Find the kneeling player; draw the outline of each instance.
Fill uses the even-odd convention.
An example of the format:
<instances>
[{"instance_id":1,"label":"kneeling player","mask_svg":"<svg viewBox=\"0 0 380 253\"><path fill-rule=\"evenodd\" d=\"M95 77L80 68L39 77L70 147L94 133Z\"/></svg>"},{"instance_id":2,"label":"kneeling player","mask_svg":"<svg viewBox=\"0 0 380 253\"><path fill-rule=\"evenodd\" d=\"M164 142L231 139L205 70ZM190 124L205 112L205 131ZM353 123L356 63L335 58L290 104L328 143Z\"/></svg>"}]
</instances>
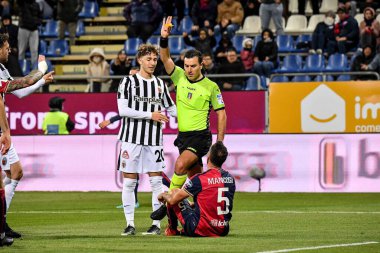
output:
<instances>
[{"instance_id":1,"label":"kneeling player","mask_svg":"<svg viewBox=\"0 0 380 253\"><path fill-rule=\"evenodd\" d=\"M164 234L169 236L182 234L177 229L178 219L183 226L183 234L187 236L226 236L229 231L229 223L232 216L231 212L233 207L233 199L235 191L235 180L229 173L221 168L228 155L228 151L222 142L218 142L211 146L210 153L207 164L208 169L206 172L194 175L186 185L181 189L175 189L168 193L163 193L158 196L159 201L167 203L168 210L167 214L169 219L169 225ZM195 201L192 205L185 199L191 196Z\"/></svg>"}]
</instances>

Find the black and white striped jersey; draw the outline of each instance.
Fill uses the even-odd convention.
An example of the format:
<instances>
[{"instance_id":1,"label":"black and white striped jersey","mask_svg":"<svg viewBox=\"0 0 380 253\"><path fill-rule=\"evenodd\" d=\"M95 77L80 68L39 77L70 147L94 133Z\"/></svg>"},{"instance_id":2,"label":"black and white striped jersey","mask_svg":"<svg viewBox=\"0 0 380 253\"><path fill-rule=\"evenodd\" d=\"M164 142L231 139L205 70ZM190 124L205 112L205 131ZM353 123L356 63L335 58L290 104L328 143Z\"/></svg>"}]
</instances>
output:
<instances>
[{"instance_id":1,"label":"black and white striped jersey","mask_svg":"<svg viewBox=\"0 0 380 253\"><path fill-rule=\"evenodd\" d=\"M174 103L170 96L169 91L163 80L154 76L150 79L144 79L139 73L131 76L127 76L122 79L119 85L118 96L119 114L122 115L120 112L120 104L138 112L145 113L150 113L156 111L160 111L164 108L174 106ZM162 146L162 124L149 119L134 118L128 117L123 117L118 137L122 141L141 145Z\"/></svg>"}]
</instances>

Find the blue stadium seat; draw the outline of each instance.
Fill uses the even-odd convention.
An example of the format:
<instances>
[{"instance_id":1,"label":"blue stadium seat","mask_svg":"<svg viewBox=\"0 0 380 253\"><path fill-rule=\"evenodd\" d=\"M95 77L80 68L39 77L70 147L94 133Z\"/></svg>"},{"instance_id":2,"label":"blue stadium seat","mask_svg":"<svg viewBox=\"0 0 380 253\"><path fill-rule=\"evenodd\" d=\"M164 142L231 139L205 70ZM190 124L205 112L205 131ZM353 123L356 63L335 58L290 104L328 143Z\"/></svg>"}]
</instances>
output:
<instances>
[{"instance_id":1,"label":"blue stadium seat","mask_svg":"<svg viewBox=\"0 0 380 253\"><path fill-rule=\"evenodd\" d=\"M278 35L276 39L277 44L278 48L278 52L281 53L285 53L294 51L294 41L291 35Z\"/></svg>"},{"instance_id":2,"label":"blue stadium seat","mask_svg":"<svg viewBox=\"0 0 380 253\"><path fill-rule=\"evenodd\" d=\"M46 55L47 51L47 45L46 41L42 40L39 41L38 52L39 54ZM31 57L30 49L28 48L25 53L25 55L27 58Z\"/></svg>"},{"instance_id":3,"label":"blue stadium seat","mask_svg":"<svg viewBox=\"0 0 380 253\"><path fill-rule=\"evenodd\" d=\"M253 49L255 50L256 47L259 41L263 40L262 39L261 35L259 35L254 38L254 42Z\"/></svg>"},{"instance_id":4,"label":"blue stadium seat","mask_svg":"<svg viewBox=\"0 0 380 253\"><path fill-rule=\"evenodd\" d=\"M247 37L240 35L235 35L232 39L232 43L235 48L236 49L239 54L243 48L242 44L243 40Z\"/></svg>"},{"instance_id":5,"label":"blue stadium seat","mask_svg":"<svg viewBox=\"0 0 380 253\"><path fill-rule=\"evenodd\" d=\"M323 76L321 75L319 75L315 77L314 80L314 81L319 82L323 82ZM329 76L326 76L326 81L334 81L334 79L331 75L327 75Z\"/></svg>"},{"instance_id":6,"label":"blue stadium seat","mask_svg":"<svg viewBox=\"0 0 380 253\"><path fill-rule=\"evenodd\" d=\"M302 70L302 58L300 55L292 54L293 55L288 55L284 57L282 65L280 68L281 69L276 70L277 73L294 72L298 72Z\"/></svg>"},{"instance_id":7,"label":"blue stadium seat","mask_svg":"<svg viewBox=\"0 0 380 253\"><path fill-rule=\"evenodd\" d=\"M79 14L79 18L93 18L97 16L99 11L98 3L95 1L90 1L86 0L84 3L84 5L80 13Z\"/></svg>"},{"instance_id":8,"label":"blue stadium seat","mask_svg":"<svg viewBox=\"0 0 380 253\"><path fill-rule=\"evenodd\" d=\"M20 59L19 62L19 64L23 74L23 76L25 76L30 73L31 68L31 64L30 60L24 59Z\"/></svg>"},{"instance_id":9,"label":"blue stadium seat","mask_svg":"<svg viewBox=\"0 0 380 253\"><path fill-rule=\"evenodd\" d=\"M295 76L292 80L292 82L310 82L311 80L310 76Z\"/></svg>"},{"instance_id":10,"label":"blue stadium seat","mask_svg":"<svg viewBox=\"0 0 380 253\"><path fill-rule=\"evenodd\" d=\"M57 21L53 20L55 19L52 19L48 20L43 30L42 29L41 37L49 37L54 38L58 37L58 28Z\"/></svg>"},{"instance_id":11,"label":"blue stadium seat","mask_svg":"<svg viewBox=\"0 0 380 253\"><path fill-rule=\"evenodd\" d=\"M157 36L153 36L149 38L147 42L148 43L152 44L153 45L158 45L159 43L159 39L161 38Z\"/></svg>"},{"instance_id":12,"label":"blue stadium seat","mask_svg":"<svg viewBox=\"0 0 380 253\"><path fill-rule=\"evenodd\" d=\"M289 78L286 76L274 76L271 80L271 82L289 82Z\"/></svg>"},{"instance_id":13,"label":"blue stadium seat","mask_svg":"<svg viewBox=\"0 0 380 253\"><path fill-rule=\"evenodd\" d=\"M350 68L348 68L348 62L347 57L345 54L341 54L337 53L329 56L328 63L325 70L328 71L337 71L335 72L342 71L346 71Z\"/></svg>"},{"instance_id":14,"label":"blue stadium seat","mask_svg":"<svg viewBox=\"0 0 380 253\"><path fill-rule=\"evenodd\" d=\"M175 37L169 37L169 44L170 52L175 55L176 54L178 55L185 47L183 40L183 38L179 36Z\"/></svg>"},{"instance_id":15,"label":"blue stadium seat","mask_svg":"<svg viewBox=\"0 0 380 253\"><path fill-rule=\"evenodd\" d=\"M130 55L135 55L137 53L139 45L143 42L138 38L130 38L125 41L124 48L127 54Z\"/></svg>"},{"instance_id":16,"label":"blue stadium seat","mask_svg":"<svg viewBox=\"0 0 380 253\"><path fill-rule=\"evenodd\" d=\"M179 29L178 29L181 33L182 35L182 32L185 32L190 33L191 32L191 28L193 24L190 16L186 16L181 20Z\"/></svg>"},{"instance_id":17,"label":"blue stadium seat","mask_svg":"<svg viewBox=\"0 0 380 253\"><path fill-rule=\"evenodd\" d=\"M296 48L293 50L296 52L306 52L310 49L306 47L304 48L300 48L299 50L296 46L299 44L297 43L309 43L307 42L311 43L312 37L310 34L302 34L298 36L295 42L295 46Z\"/></svg>"},{"instance_id":18,"label":"blue stadium seat","mask_svg":"<svg viewBox=\"0 0 380 253\"><path fill-rule=\"evenodd\" d=\"M305 64L303 71L308 72L316 72L323 71L324 69L324 56L322 55L316 54L314 55L309 55L306 57Z\"/></svg>"},{"instance_id":19,"label":"blue stadium seat","mask_svg":"<svg viewBox=\"0 0 380 253\"><path fill-rule=\"evenodd\" d=\"M67 41L63 40L51 40L47 50L46 56L58 57L63 56L69 53L69 46Z\"/></svg>"},{"instance_id":20,"label":"blue stadium seat","mask_svg":"<svg viewBox=\"0 0 380 253\"><path fill-rule=\"evenodd\" d=\"M76 35L78 37L85 34L85 29L84 22L82 20L78 20L77 24Z\"/></svg>"},{"instance_id":21,"label":"blue stadium seat","mask_svg":"<svg viewBox=\"0 0 380 253\"><path fill-rule=\"evenodd\" d=\"M350 81L351 80L351 76L349 75L340 75L339 77L338 75L337 81Z\"/></svg>"},{"instance_id":22,"label":"blue stadium seat","mask_svg":"<svg viewBox=\"0 0 380 253\"><path fill-rule=\"evenodd\" d=\"M250 76L246 82L246 85L245 90L258 90L258 80L257 76L251 76L251 78Z\"/></svg>"}]
</instances>

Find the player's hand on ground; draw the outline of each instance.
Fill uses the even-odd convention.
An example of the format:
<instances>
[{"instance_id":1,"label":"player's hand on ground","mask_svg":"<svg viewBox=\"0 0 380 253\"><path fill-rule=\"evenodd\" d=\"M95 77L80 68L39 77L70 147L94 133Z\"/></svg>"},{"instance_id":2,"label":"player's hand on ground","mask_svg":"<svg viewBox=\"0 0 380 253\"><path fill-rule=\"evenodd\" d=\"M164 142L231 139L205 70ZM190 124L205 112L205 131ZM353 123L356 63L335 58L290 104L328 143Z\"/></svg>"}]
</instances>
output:
<instances>
[{"instance_id":1,"label":"player's hand on ground","mask_svg":"<svg viewBox=\"0 0 380 253\"><path fill-rule=\"evenodd\" d=\"M166 38L168 38L170 34L171 30L173 26L172 21L172 16L169 16L165 19L164 17L163 22L161 30L161 37Z\"/></svg>"},{"instance_id":2,"label":"player's hand on ground","mask_svg":"<svg viewBox=\"0 0 380 253\"><path fill-rule=\"evenodd\" d=\"M111 122L109 121L111 120L106 120L102 121L100 124L99 122L99 127L103 129L104 128L108 126L108 124L109 126Z\"/></svg>"},{"instance_id":3,"label":"player's hand on ground","mask_svg":"<svg viewBox=\"0 0 380 253\"><path fill-rule=\"evenodd\" d=\"M45 80L45 84L48 84L53 82L54 78L54 71L52 71L50 72L43 76L43 77Z\"/></svg>"},{"instance_id":4,"label":"player's hand on ground","mask_svg":"<svg viewBox=\"0 0 380 253\"><path fill-rule=\"evenodd\" d=\"M1 154L4 155L7 153L10 148L11 144L11 140L10 133L9 131L4 131L6 132L1 133L0 140Z\"/></svg>"},{"instance_id":5,"label":"player's hand on ground","mask_svg":"<svg viewBox=\"0 0 380 253\"><path fill-rule=\"evenodd\" d=\"M153 112L152 115L152 120L155 121L162 123L167 122L169 121L168 117L165 115L160 112L162 111L155 111L157 112Z\"/></svg>"}]
</instances>

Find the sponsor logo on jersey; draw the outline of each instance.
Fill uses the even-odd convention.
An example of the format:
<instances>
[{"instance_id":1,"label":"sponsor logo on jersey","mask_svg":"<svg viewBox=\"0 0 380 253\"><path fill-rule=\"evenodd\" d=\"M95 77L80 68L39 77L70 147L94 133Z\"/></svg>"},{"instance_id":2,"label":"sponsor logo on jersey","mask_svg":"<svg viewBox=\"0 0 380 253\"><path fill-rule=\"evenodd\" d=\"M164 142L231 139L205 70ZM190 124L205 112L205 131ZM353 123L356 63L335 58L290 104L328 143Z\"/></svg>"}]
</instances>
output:
<instances>
[{"instance_id":1,"label":"sponsor logo on jersey","mask_svg":"<svg viewBox=\"0 0 380 253\"><path fill-rule=\"evenodd\" d=\"M127 159L129 159L129 155L127 151L125 149L122 154L122 158Z\"/></svg>"},{"instance_id":2,"label":"sponsor logo on jersey","mask_svg":"<svg viewBox=\"0 0 380 253\"><path fill-rule=\"evenodd\" d=\"M228 226L228 221L224 220L220 220L214 219L210 221L211 226L216 227L221 227Z\"/></svg>"},{"instance_id":3,"label":"sponsor logo on jersey","mask_svg":"<svg viewBox=\"0 0 380 253\"><path fill-rule=\"evenodd\" d=\"M7 157L3 157L1 162L4 167L7 163Z\"/></svg>"},{"instance_id":4,"label":"sponsor logo on jersey","mask_svg":"<svg viewBox=\"0 0 380 253\"><path fill-rule=\"evenodd\" d=\"M139 102L147 102L153 104L162 104L162 99L158 98L146 97L140 97L135 95L134 97L134 101Z\"/></svg>"},{"instance_id":5,"label":"sponsor logo on jersey","mask_svg":"<svg viewBox=\"0 0 380 253\"><path fill-rule=\"evenodd\" d=\"M187 96L188 99L190 100L192 97L192 93L190 91Z\"/></svg>"}]
</instances>

